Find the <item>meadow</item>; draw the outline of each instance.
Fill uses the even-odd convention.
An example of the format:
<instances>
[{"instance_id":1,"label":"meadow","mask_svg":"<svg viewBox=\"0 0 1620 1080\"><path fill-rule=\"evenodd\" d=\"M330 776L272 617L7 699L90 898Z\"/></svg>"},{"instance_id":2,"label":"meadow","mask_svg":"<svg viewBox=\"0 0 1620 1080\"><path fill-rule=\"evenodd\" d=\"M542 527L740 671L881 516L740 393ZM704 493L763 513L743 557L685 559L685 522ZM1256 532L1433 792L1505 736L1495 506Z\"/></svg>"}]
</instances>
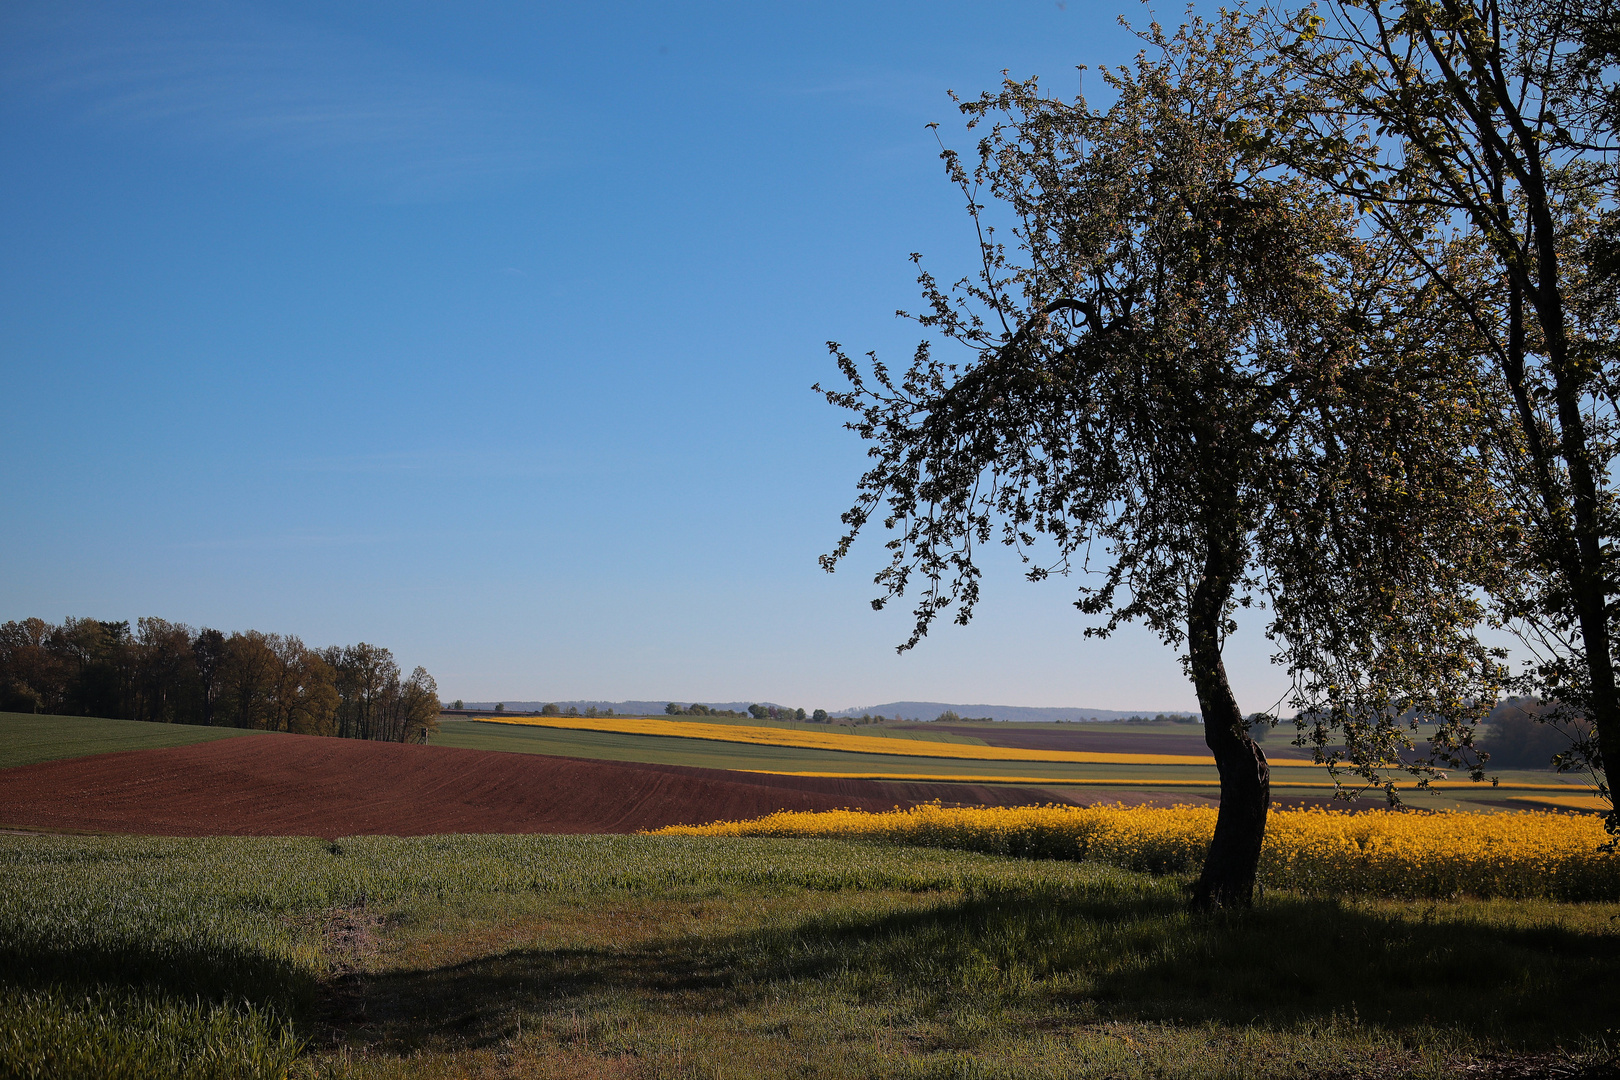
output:
<instances>
[{"instance_id":1,"label":"meadow","mask_svg":"<svg viewBox=\"0 0 1620 1080\"><path fill-rule=\"evenodd\" d=\"M546 836L313 839L169 839L7 835L0 850L0 1075L131 1077L1148 1077L1451 1076L1474 1066L1569 1068L1608 1056L1620 974L1620 903L1436 896L1413 900L1271 887L1252 911L1204 917L1184 911L1185 873L1149 874L1098 861L1026 858L869 840L720 836Z\"/></svg>"}]
</instances>

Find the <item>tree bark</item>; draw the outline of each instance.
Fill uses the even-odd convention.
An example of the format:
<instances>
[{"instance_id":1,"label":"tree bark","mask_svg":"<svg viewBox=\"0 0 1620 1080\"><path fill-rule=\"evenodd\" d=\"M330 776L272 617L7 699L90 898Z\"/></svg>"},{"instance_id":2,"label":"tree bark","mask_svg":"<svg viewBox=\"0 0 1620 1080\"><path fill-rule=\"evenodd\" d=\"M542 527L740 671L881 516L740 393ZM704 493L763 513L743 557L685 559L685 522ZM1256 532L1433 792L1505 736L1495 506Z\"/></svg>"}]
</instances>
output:
<instances>
[{"instance_id":1,"label":"tree bark","mask_svg":"<svg viewBox=\"0 0 1620 1080\"><path fill-rule=\"evenodd\" d=\"M1247 733L1247 726L1229 684L1221 654L1221 619L1233 586L1236 541L1211 541L1204 574L1195 590L1189 613L1189 656L1204 723L1205 740L1214 757L1220 778L1221 796L1215 832L1190 902L1196 911L1227 907L1245 908L1251 905L1270 802L1269 767L1263 751Z\"/></svg>"}]
</instances>

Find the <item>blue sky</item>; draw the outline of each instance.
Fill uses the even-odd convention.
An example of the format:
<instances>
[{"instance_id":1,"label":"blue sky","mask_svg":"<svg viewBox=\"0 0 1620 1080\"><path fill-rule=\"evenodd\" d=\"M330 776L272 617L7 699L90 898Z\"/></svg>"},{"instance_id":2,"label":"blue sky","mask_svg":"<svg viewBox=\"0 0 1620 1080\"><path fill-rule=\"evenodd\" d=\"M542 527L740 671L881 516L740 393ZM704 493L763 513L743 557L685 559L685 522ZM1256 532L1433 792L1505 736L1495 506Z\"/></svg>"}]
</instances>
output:
<instances>
[{"instance_id":1,"label":"blue sky","mask_svg":"<svg viewBox=\"0 0 1620 1080\"><path fill-rule=\"evenodd\" d=\"M0 618L158 615L199 625L294 632L313 644L374 640L436 675L445 698L766 699L833 708L902 698L1147 709L1196 707L1174 657L1145 632L1087 642L1063 581L1028 585L1006 561L994 564L979 618L967 629L945 626L904 657L905 613L870 611L876 536L835 576L819 570L863 463L862 450L810 384L834 377L823 342L904 358L918 334L892 313L915 302L913 250L945 278L965 271L973 240L957 193L944 182L930 121L953 146L972 146L945 92L993 89L1003 68L1072 93L1077 66L1128 60L1136 43L1114 23L1125 3L651 4L169 3L118 5L12 0L0 12L0 446L6 527L0 535ZM1229 666L1246 708L1268 708L1282 688L1252 631L1230 645Z\"/></svg>"}]
</instances>

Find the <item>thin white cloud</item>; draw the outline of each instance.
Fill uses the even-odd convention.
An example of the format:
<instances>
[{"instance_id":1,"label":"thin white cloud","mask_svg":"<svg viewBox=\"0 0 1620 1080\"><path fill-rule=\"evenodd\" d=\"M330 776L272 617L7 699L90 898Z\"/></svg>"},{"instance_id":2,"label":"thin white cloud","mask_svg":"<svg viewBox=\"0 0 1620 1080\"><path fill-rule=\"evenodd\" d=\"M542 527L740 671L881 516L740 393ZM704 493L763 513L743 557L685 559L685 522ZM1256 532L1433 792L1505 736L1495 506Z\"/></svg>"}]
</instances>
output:
<instances>
[{"instance_id":1,"label":"thin white cloud","mask_svg":"<svg viewBox=\"0 0 1620 1080\"><path fill-rule=\"evenodd\" d=\"M315 27L277 20L236 2L134 8L97 3L25 4L9 8L0 29L0 59L13 103L59 108L90 121L292 169L320 182L355 186L395 198L432 198L456 195L522 178L548 163L546 112L535 96L515 86L431 70L376 46Z\"/></svg>"}]
</instances>

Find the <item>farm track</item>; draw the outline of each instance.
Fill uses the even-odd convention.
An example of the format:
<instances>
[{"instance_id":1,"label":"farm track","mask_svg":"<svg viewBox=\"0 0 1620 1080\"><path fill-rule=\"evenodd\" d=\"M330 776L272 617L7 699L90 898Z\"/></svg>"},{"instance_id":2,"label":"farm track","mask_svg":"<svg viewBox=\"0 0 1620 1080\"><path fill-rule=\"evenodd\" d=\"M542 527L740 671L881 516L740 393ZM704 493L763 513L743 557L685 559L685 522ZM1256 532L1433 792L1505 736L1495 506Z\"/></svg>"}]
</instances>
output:
<instances>
[{"instance_id":1,"label":"farm track","mask_svg":"<svg viewBox=\"0 0 1620 1080\"><path fill-rule=\"evenodd\" d=\"M0 826L179 836L231 835L404 836L455 833L625 833L671 825L751 818L781 810L857 809L884 810L938 800L948 804L1007 806L1064 801L1047 789L997 785L891 782L834 778L778 777L700 768L354 741L293 735L257 735L180 747L130 751L33 764L0 771Z\"/></svg>"}]
</instances>

